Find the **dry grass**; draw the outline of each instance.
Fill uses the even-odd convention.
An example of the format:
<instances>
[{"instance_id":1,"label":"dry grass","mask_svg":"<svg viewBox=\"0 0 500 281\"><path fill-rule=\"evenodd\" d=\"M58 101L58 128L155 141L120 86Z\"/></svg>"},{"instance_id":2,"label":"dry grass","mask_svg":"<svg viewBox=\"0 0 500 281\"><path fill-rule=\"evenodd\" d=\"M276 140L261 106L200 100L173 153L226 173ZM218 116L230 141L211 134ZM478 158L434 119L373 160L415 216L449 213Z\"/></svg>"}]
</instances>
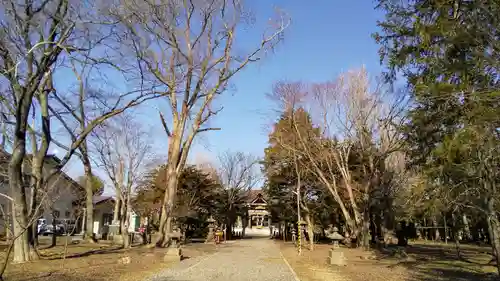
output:
<instances>
[{"instance_id":1,"label":"dry grass","mask_svg":"<svg viewBox=\"0 0 500 281\"><path fill-rule=\"evenodd\" d=\"M488 263L491 259L488 247L481 247L473 245L466 245L462 247L462 260L457 259L453 244L446 245L441 243L429 244L413 244L405 249L407 256L395 254L397 247L381 250L367 252L360 249L353 249L341 248L347 260L347 266L342 267L330 266L327 262L328 252L331 245L317 244L314 251L304 250L302 256L298 257L296 249L292 244L277 242L281 244L282 252L302 280L309 281L332 280L367 281L450 281L479 281L494 280L496 268ZM337 279L324 278L325 274L335 274Z\"/></svg>"},{"instance_id":2,"label":"dry grass","mask_svg":"<svg viewBox=\"0 0 500 281\"><path fill-rule=\"evenodd\" d=\"M170 265L162 261L166 250L155 248L151 249L143 246L138 246L125 250L107 243L89 244L69 244L66 250L66 258L63 257L65 249L63 238L56 247L40 250L42 256L41 260L23 264L10 264L7 269L5 276L5 280L12 281L85 281L97 281L112 280L127 281L142 280L151 275L169 266ZM187 258L203 255L215 251L215 247L211 245L197 244L191 244L183 246L183 255ZM125 257L130 257L130 264L124 264L120 262Z\"/></svg>"},{"instance_id":3,"label":"dry grass","mask_svg":"<svg viewBox=\"0 0 500 281\"><path fill-rule=\"evenodd\" d=\"M301 256L298 256L297 250L292 243L286 242L288 243L276 242L280 244L280 248L283 255L302 281L324 281L322 280L334 281L349 280L341 277L343 277L338 268L327 266L327 260L329 247L325 245L318 245L313 252L303 248Z\"/></svg>"}]
</instances>

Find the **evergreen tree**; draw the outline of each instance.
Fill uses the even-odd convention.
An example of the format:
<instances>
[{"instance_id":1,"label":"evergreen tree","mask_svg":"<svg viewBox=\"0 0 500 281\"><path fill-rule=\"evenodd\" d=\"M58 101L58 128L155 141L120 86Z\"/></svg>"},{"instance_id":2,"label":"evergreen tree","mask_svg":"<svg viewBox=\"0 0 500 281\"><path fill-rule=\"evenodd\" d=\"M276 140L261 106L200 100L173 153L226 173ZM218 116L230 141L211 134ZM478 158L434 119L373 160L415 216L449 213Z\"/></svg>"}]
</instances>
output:
<instances>
[{"instance_id":1,"label":"evergreen tree","mask_svg":"<svg viewBox=\"0 0 500 281\"><path fill-rule=\"evenodd\" d=\"M402 129L407 141L409 155L415 168L428 177L429 187L426 191L442 198L451 198L454 205L443 207L445 212L452 212L465 206L480 210L487 221L494 254L497 258L497 265L500 273L500 246L498 212L500 194L496 187L500 182L500 104L499 78L500 54L498 35L500 31L500 1L466 1L462 0L448 1L435 0L429 1L401 1L379 0L377 7L385 11L385 19L378 24L382 31L373 35L380 46L381 61L387 66L386 78L392 82L401 74L407 81L408 90L415 104L409 111L409 121Z\"/></svg>"}]
</instances>

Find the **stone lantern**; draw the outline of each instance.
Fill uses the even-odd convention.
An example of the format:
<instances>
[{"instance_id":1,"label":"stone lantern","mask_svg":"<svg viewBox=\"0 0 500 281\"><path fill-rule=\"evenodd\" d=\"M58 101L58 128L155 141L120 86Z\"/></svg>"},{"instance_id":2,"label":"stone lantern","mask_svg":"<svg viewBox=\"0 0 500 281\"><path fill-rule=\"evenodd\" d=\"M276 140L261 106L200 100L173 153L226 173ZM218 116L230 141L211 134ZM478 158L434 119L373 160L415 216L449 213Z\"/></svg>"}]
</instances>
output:
<instances>
[{"instance_id":1,"label":"stone lantern","mask_svg":"<svg viewBox=\"0 0 500 281\"><path fill-rule=\"evenodd\" d=\"M333 247L330 249L329 254L328 260L331 265L345 266L346 264L346 259L343 252L341 251L339 246L339 242L343 240L345 238L340 234L338 233L338 229L337 227L333 227L332 232L327 235L327 237L333 241Z\"/></svg>"},{"instance_id":2,"label":"stone lantern","mask_svg":"<svg viewBox=\"0 0 500 281\"><path fill-rule=\"evenodd\" d=\"M208 231L209 229L205 243L209 243L214 241L214 235L215 221L211 215L206 221L208 224Z\"/></svg>"},{"instance_id":3,"label":"stone lantern","mask_svg":"<svg viewBox=\"0 0 500 281\"><path fill-rule=\"evenodd\" d=\"M307 222L303 221L305 220L300 220L298 223L298 233L299 231L298 236L303 240L305 240L305 231L307 223Z\"/></svg>"},{"instance_id":4,"label":"stone lantern","mask_svg":"<svg viewBox=\"0 0 500 281\"><path fill-rule=\"evenodd\" d=\"M331 233L327 235L328 238L333 241L333 249L338 249L339 247L339 242L343 240L345 238L340 234L338 232L338 228L334 226Z\"/></svg>"}]
</instances>

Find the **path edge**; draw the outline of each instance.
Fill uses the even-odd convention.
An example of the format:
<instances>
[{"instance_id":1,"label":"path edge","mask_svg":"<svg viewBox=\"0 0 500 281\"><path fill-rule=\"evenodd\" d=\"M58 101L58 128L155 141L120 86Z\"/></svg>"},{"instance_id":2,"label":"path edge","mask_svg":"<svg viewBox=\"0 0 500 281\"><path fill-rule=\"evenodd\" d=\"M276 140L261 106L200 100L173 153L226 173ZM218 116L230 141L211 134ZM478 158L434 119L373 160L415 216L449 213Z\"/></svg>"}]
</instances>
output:
<instances>
[{"instance_id":1,"label":"path edge","mask_svg":"<svg viewBox=\"0 0 500 281\"><path fill-rule=\"evenodd\" d=\"M301 281L295 271L290 264L286 259L283 254L280 248L280 255L283 260L289 269L292 273L293 277L294 277L295 281Z\"/></svg>"}]
</instances>

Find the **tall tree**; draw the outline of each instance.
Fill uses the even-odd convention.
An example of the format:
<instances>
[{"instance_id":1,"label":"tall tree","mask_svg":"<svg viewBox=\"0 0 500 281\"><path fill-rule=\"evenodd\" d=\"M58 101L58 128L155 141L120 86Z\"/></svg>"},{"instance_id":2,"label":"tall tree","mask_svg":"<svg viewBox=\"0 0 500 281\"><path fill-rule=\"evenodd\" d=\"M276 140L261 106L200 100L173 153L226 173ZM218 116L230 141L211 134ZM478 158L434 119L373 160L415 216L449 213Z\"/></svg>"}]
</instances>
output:
<instances>
[{"instance_id":1,"label":"tall tree","mask_svg":"<svg viewBox=\"0 0 500 281\"><path fill-rule=\"evenodd\" d=\"M237 35L241 30L241 24L245 23L247 12L242 1L177 1L162 0L153 2L118 1L120 6L111 8L111 13L124 23L129 32L130 45L140 62L139 67L151 84L156 85L157 92L164 96L170 110L170 115L159 113L167 137L168 149L167 168L168 172L167 191L164 196L160 224L161 236L157 242L158 246L167 246L170 242L169 234L172 229L172 214L180 175L186 163L187 157L194 139L199 133L215 129L208 126L207 122L223 108L217 109L213 101L228 89L230 79L238 72L259 59L279 42L289 22L282 14L273 27L266 32L256 47L243 54L237 51Z\"/></svg>"},{"instance_id":2,"label":"tall tree","mask_svg":"<svg viewBox=\"0 0 500 281\"><path fill-rule=\"evenodd\" d=\"M124 83L129 80L136 81L134 71L124 71L132 66L129 59L121 57L119 61L115 56L120 54L121 49L120 42L114 38L124 35L107 26L102 26L103 32L96 35L90 32L91 36L83 36L84 40L85 50L68 57L69 65L61 65L61 70L71 71L74 75L75 85L63 91L53 91L50 101L49 110L71 141L69 147L57 141L53 142L71 153L75 152L82 163L87 181L84 185L86 192L85 209L86 227L85 231L86 241L93 242L93 231L91 226L93 221L92 163L90 145L86 137L108 119L121 114L132 108L158 96L155 92L150 89L143 87L129 89L127 85L121 87L117 90L109 86L113 84L100 72L105 71L109 74L116 75L115 79L123 78ZM99 20L103 21L105 17L103 14ZM104 48L107 52L97 52ZM95 55L95 53L103 53L103 55ZM100 84L106 84L105 88ZM117 50L107 50L113 48Z\"/></svg>"},{"instance_id":3,"label":"tall tree","mask_svg":"<svg viewBox=\"0 0 500 281\"><path fill-rule=\"evenodd\" d=\"M95 146L97 154L97 160L100 166L105 172L114 187L116 196L114 214L113 220L115 224L119 220L121 233L123 238L124 247L127 248L131 246L128 232L130 218L132 197L139 182L140 176L145 170L146 160L152 157L152 146L145 140L149 138L147 133L138 123L134 122L130 115L123 115L110 119L95 132L97 139Z\"/></svg>"},{"instance_id":4,"label":"tall tree","mask_svg":"<svg viewBox=\"0 0 500 281\"><path fill-rule=\"evenodd\" d=\"M47 95L53 90L52 83L52 72L55 62L62 53L74 50L71 46L70 39L75 29L79 7L78 3L72 3L66 0L55 0L53 1L29 1L22 4L17 1L2 1L1 8L4 13L0 34L1 80L8 85L6 93L10 95L10 99L2 99L3 104L7 107L13 122L12 155L9 165L9 184L13 201L13 224L14 236L19 238L14 242L14 262L24 262L36 257L26 231L30 226L27 217L29 213L26 197L26 191L23 179L22 165L26 155L27 133L29 126L29 115L33 104L38 103L40 110L39 121L42 126L43 134L40 141L40 145L35 152L37 156L34 162L35 168L33 172L39 186L44 178L40 176L50 141L50 123L47 105Z\"/></svg>"},{"instance_id":5,"label":"tall tree","mask_svg":"<svg viewBox=\"0 0 500 281\"><path fill-rule=\"evenodd\" d=\"M279 82L274 85L272 94L268 96L276 102L282 111L281 117L274 127L269 137L270 146L265 151L264 169L267 176L267 191L271 198L277 201L280 205L294 198L295 212L297 221L306 220L310 246L313 250L314 236L314 224L312 220L315 215L312 209L314 201L317 199L318 183L308 167L308 158L302 153L301 138L306 142L315 141L320 137L320 130L313 125L311 115L301 107L306 91L305 85L299 82L292 83L284 82ZM301 250L301 245L299 245L299 253Z\"/></svg>"},{"instance_id":6,"label":"tall tree","mask_svg":"<svg viewBox=\"0 0 500 281\"><path fill-rule=\"evenodd\" d=\"M7 0L0 3L4 15L0 34L1 78L3 83L2 94L2 119L8 122L13 132L11 141L12 155L9 165L9 181L13 199L13 229L17 238L14 247L14 261L20 263L37 257L29 237L30 224L27 218L34 213L37 205L38 192L69 160L75 152L86 148L85 139L95 126L107 118L122 112L130 102L134 103L138 100L130 96L114 99L114 103L105 104L97 103L106 109L101 116L83 115L64 98L68 92L64 83L57 83L58 69L70 61L76 75L81 74L84 65L92 64L92 68L104 62L101 57L117 50L104 43L114 36L105 31L115 32L111 22L103 19L103 14L88 12L98 6L99 1L80 1L56 0L19 2ZM44 163L50 143L54 143L67 150L63 158L48 176L44 175ZM30 152L33 154L31 167L33 191L28 205L22 168L25 155ZM51 120L57 119L63 127L70 132L70 145L53 139ZM67 116L79 117L83 126L68 126ZM84 80L76 78L81 82L79 90L80 97L76 103L80 105L85 98ZM88 181L87 211L92 212L91 191L91 181ZM85 165L89 180L91 174L90 165ZM73 131L75 127L82 130ZM78 155L85 158L83 154Z\"/></svg>"},{"instance_id":7,"label":"tall tree","mask_svg":"<svg viewBox=\"0 0 500 281\"><path fill-rule=\"evenodd\" d=\"M497 15L500 10L500 4L496 1L400 1L378 0L378 7L385 12L385 19L379 23L382 31L373 35L380 46L381 61L387 66L387 78L393 82L399 73L406 79L414 104L409 115L410 121L404 128L410 155L417 168L425 172L435 187L439 187L442 194L450 194L455 203L481 210L488 223L490 238L500 274L500 237L498 216L493 214L498 211L498 152L500 141L499 129L500 103L498 71L500 58L498 34L500 27L500 20Z\"/></svg>"}]
</instances>

